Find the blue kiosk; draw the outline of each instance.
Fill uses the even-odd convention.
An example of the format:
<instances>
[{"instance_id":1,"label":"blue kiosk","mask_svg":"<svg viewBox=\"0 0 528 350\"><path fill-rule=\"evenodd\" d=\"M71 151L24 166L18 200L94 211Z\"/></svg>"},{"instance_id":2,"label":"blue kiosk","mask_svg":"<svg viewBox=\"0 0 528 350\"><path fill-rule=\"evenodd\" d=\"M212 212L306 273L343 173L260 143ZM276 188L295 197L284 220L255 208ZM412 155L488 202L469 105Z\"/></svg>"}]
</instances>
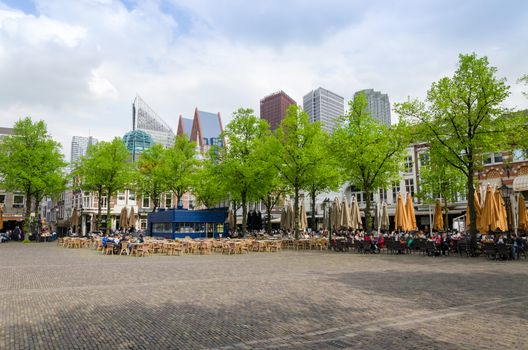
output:
<instances>
[{"instance_id":1,"label":"blue kiosk","mask_svg":"<svg viewBox=\"0 0 528 350\"><path fill-rule=\"evenodd\" d=\"M199 210L173 209L160 209L156 212L148 214L147 235L172 239L189 237L192 238L216 238L227 237L229 230L226 220L228 213L227 208L213 208L215 209Z\"/></svg>"}]
</instances>

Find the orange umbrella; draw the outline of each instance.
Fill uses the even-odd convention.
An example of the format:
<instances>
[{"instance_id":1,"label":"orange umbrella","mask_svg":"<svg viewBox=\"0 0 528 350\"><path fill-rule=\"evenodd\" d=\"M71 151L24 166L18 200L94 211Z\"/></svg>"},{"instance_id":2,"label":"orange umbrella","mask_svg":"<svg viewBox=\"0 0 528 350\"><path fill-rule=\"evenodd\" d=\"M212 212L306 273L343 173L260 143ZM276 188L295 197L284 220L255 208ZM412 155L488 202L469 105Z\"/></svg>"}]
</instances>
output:
<instances>
[{"instance_id":1,"label":"orange umbrella","mask_svg":"<svg viewBox=\"0 0 528 350\"><path fill-rule=\"evenodd\" d=\"M524 231L528 229L528 216L525 202L523 194L519 194L518 199L518 227L519 229Z\"/></svg>"},{"instance_id":2,"label":"orange umbrella","mask_svg":"<svg viewBox=\"0 0 528 350\"><path fill-rule=\"evenodd\" d=\"M406 219L407 225L407 231L411 231L416 230L417 226L415 213L413 204L413 200L411 195L408 191L406 201L406 208L405 208L407 216L407 221Z\"/></svg>"},{"instance_id":3,"label":"orange umbrella","mask_svg":"<svg viewBox=\"0 0 528 350\"><path fill-rule=\"evenodd\" d=\"M395 229L405 231L407 227L407 216L405 211L405 207L403 203L403 199L401 193L399 193L397 198L397 202L395 216Z\"/></svg>"},{"instance_id":4,"label":"orange umbrella","mask_svg":"<svg viewBox=\"0 0 528 350\"><path fill-rule=\"evenodd\" d=\"M485 232L494 231L499 228L499 224L500 216L499 209L495 200L494 191L492 187L488 184L486 191L486 197L482 208L481 229Z\"/></svg>"},{"instance_id":5,"label":"orange umbrella","mask_svg":"<svg viewBox=\"0 0 528 350\"><path fill-rule=\"evenodd\" d=\"M444 224L442 212L442 206L441 201L439 198L436 202L434 216L434 222L433 229L437 231L440 231L444 229Z\"/></svg>"},{"instance_id":6,"label":"orange umbrella","mask_svg":"<svg viewBox=\"0 0 528 350\"><path fill-rule=\"evenodd\" d=\"M474 196L474 203L477 219L477 228L479 232L484 233L486 232L486 230L482 228L481 220L482 216L482 211L480 197L480 193L476 190L475 189ZM466 227L470 227L470 221L469 204L467 205L466 214Z\"/></svg>"},{"instance_id":7,"label":"orange umbrella","mask_svg":"<svg viewBox=\"0 0 528 350\"><path fill-rule=\"evenodd\" d=\"M498 208L499 216L498 225L498 229L502 231L502 232L506 232L508 229L507 215L506 211L506 207L501 195L500 196L500 191L495 191L494 195L495 197L495 201Z\"/></svg>"}]
</instances>

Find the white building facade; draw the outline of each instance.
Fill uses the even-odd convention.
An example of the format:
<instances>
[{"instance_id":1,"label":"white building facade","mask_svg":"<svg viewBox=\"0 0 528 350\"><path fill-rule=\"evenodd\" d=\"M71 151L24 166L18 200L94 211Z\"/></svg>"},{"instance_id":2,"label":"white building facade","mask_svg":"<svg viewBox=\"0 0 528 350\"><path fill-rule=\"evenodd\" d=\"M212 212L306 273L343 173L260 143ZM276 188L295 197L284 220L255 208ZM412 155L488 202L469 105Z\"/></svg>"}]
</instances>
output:
<instances>
[{"instance_id":1,"label":"white building facade","mask_svg":"<svg viewBox=\"0 0 528 350\"><path fill-rule=\"evenodd\" d=\"M344 113L344 98L332 92L321 87L311 91L303 97L303 108L310 118L310 122L314 122L319 121L326 132L331 133L337 128L339 119Z\"/></svg>"}]
</instances>

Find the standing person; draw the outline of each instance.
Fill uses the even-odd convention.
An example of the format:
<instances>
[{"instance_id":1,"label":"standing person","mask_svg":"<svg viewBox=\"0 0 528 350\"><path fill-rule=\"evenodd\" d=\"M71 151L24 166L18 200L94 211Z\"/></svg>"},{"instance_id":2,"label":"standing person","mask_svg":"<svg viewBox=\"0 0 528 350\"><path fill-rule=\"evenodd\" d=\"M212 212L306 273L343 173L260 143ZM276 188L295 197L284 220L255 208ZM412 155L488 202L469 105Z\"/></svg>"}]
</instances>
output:
<instances>
[{"instance_id":1,"label":"standing person","mask_svg":"<svg viewBox=\"0 0 528 350\"><path fill-rule=\"evenodd\" d=\"M19 227L20 226L16 226L14 230L13 231L13 238L17 240L21 240L21 237L22 233Z\"/></svg>"}]
</instances>

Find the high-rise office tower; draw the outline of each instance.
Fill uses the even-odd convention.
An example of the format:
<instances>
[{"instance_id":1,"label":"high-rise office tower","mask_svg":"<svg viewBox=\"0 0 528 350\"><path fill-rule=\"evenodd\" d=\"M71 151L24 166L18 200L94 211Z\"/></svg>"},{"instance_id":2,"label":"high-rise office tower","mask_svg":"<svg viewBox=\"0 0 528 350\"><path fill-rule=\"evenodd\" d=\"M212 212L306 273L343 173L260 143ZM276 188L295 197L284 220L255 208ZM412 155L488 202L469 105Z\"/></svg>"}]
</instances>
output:
<instances>
[{"instance_id":1,"label":"high-rise office tower","mask_svg":"<svg viewBox=\"0 0 528 350\"><path fill-rule=\"evenodd\" d=\"M354 98L358 93L363 93L365 94L368 105L367 109L371 116L377 120L382 124L389 126L391 125L391 115L390 104L388 95L372 89L365 89L355 93Z\"/></svg>"},{"instance_id":2,"label":"high-rise office tower","mask_svg":"<svg viewBox=\"0 0 528 350\"><path fill-rule=\"evenodd\" d=\"M79 136L73 136L71 146L71 163L80 161L81 157L86 155L87 150L90 145L96 144L99 141L91 136L87 137Z\"/></svg>"},{"instance_id":3,"label":"high-rise office tower","mask_svg":"<svg viewBox=\"0 0 528 350\"><path fill-rule=\"evenodd\" d=\"M141 130L150 135L154 142L154 143L161 144L166 147L170 147L174 144L175 134L167 123L137 94L132 106L133 116L133 130Z\"/></svg>"},{"instance_id":4,"label":"high-rise office tower","mask_svg":"<svg viewBox=\"0 0 528 350\"><path fill-rule=\"evenodd\" d=\"M260 102L260 118L267 120L270 125L270 129L274 130L279 127L280 123L284 118L288 107L297 103L283 91L279 91L263 98Z\"/></svg>"},{"instance_id":5,"label":"high-rise office tower","mask_svg":"<svg viewBox=\"0 0 528 350\"><path fill-rule=\"evenodd\" d=\"M344 98L332 92L321 87L311 91L303 97L303 108L310 118L310 122L320 121L323 129L329 133L332 133L337 126L338 122L338 118L344 114Z\"/></svg>"}]
</instances>

